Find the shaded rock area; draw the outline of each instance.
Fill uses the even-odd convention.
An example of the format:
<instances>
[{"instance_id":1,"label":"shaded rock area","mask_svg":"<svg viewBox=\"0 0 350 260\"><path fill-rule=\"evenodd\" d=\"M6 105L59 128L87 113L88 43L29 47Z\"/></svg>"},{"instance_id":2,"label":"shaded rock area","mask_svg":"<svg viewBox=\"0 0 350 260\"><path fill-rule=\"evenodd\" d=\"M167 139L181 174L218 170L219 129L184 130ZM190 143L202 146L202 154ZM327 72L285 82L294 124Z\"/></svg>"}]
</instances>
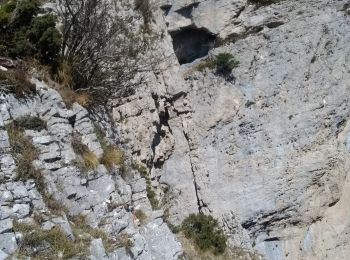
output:
<instances>
[{"instance_id":1,"label":"shaded rock area","mask_svg":"<svg viewBox=\"0 0 350 260\"><path fill-rule=\"evenodd\" d=\"M186 28L178 31L172 32L171 35L173 39L173 44L175 53L178 59L180 64L189 63L193 62L196 59L206 56L214 44L216 37L204 30L193 28Z\"/></svg>"}]
</instances>

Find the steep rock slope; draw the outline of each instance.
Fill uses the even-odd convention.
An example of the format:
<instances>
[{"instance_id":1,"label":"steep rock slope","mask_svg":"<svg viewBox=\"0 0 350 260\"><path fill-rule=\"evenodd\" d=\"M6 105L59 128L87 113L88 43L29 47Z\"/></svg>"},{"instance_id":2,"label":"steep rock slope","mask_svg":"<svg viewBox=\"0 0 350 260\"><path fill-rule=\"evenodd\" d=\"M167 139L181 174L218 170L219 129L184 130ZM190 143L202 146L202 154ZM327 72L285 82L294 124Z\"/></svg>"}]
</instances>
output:
<instances>
[{"instance_id":1,"label":"steep rock slope","mask_svg":"<svg viewBox=\"0 0 350 260\"><path fill-rule=\"evenodd\" d=\"M162 219L163 211L153 211L147 198L145 180L136 169L125 169L124 175L122 168L108 169L98 162L95 169L84 169L77 163L79 155L74 151L73 144L76 135L81 136L81 145L86 145L95 156L101 157L103 150L101 137L97 136L97 120L94 124L87 110L76 103L71 108L67 108L60 95L45 83L33 78L38 94L26 99L19 99L7 94L2 95L0 108L1 140L0 205L0 260L14 254L21 259L30 254L40 258L44 256L48 249L39 238L58 227L69 239L64 248L60 247L49 256L53 257L87 259L176 259L182 252L181 246ZM18 178L24 169L18 167L9 135L13 134L8 126L13 122L25 118L39 118L46 126L39 129L24 129L24 134L38 150L38 157L33 163L41 175ZM75 253L80 255L69 255L69 243L80 243L83 236L83 247ZM31 236L28 230L37 232ZM25 153L34 151L25 149ZM143 214L137 215L137 210ZM21 225L27 225L24 229ZM83 232L79 226L83 226Z\"/></svg>"},{"instance_id":2,"label":"steep rock slope","mask_svg":"<svg viewBox=\"0 0 350 260\"><path fill-rule=\"evenodd\" d=\"M221 220L229 235L231 245L253 249L261 253L268 259L346 259L350 249L348 231L350 223L346 215L349 211L346 200L349 166L348 136L349 126L349 55L350 21L346 1L281 1L275 4L258 7L243 1L161 1L161 7L165 15L164 23L173 38L175 53L192 57L181 61L186 63L205 55L205 50L198 53L195 49L202 44L212 44L211 56L225 51L231 53L240 61L240 66L233 71L234 79L229 82L208 69L198 73L194 67L199 61L179 67L174 62L162 75L156 75L148 90L114 108L115 118L120 120L121 135L128 143L135 156L152 168L153 185L161 188L158 194L170 198L168 205L171 221L178 223L189 213L201 211L212 214ZM171 44L168 36L162 46L170 50ZM184 51L176 42L194 50Z\"/></svg>"}]
</instances>

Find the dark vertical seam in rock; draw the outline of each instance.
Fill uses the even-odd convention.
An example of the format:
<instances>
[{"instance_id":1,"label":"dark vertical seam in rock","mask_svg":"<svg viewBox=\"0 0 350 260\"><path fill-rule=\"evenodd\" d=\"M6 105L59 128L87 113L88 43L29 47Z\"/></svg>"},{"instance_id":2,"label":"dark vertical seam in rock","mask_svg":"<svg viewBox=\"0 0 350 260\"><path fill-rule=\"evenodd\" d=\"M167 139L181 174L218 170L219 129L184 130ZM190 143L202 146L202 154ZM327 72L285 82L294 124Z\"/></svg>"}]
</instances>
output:
<instances>
[{"instance_id":1,"label":"dark vertical seam in rock","mask_svg":"<svg viewBox=\"0 0 350 260\"><path fill-rule=\"evenodd\" d=\"M192 161L192 158L190 154L191 150L190 148L190 144L188 136L184 130L183 132L185 137L188 144L189 150L189 158L191 166L191 170L193 177L193 182L196 196L198 208L199 213L202 213L202 208L201 201L199 197L198 190L198 185L196 181L196 177Z\"/></svg>"}]
</instances>

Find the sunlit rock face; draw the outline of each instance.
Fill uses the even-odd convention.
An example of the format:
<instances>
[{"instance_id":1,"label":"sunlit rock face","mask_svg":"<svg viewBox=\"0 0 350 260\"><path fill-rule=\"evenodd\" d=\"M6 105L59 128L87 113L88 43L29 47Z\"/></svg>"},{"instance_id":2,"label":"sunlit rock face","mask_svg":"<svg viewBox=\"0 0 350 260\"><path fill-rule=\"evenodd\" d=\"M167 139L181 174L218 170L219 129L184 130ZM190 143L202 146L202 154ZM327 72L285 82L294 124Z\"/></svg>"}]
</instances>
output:
<instances>
[{"instance_id":1,"label":"sunlit rock face","mask_svg":"<svg viewBox=\"0 0 350 260\"><path fill-rule=\"evenodd\" d=\"M281 1L275 4L258 6L242 1L161 1L165 25L172 37L166 46L173 46L181 64L178 72L175 64L162 82L166 88L179 90L176 94L164 92L156 97L161 105L156 113L161 114L165 111L169 116L166 123L153 130L161 138L154 150L155 158L164 158L151 170L154 177L171 194L170 219L177 223L190 213L200 211L212 214L222 221L230 237L231 245L255 250L269 259L346 259L349 251L349 209L347 204L349 161L348 143L349 119L349 56L350 24L345 1L330 2L326 1ZM209 57L224 52L231 53L240 63L239 67L233 70L231 80L227 81L210 69L199 72L195 69L202 55L194 55L185 61L178 51L181 44L188 46L182 54L189 58L193 53L193 49L200 51L194 42L203 42L203 36L200 31L217 38L209 49ZM141 151L145 154L147 143L143 143ZM135 117L130 117L136 122L141 122Z\"/></svg>"}]
</instances>

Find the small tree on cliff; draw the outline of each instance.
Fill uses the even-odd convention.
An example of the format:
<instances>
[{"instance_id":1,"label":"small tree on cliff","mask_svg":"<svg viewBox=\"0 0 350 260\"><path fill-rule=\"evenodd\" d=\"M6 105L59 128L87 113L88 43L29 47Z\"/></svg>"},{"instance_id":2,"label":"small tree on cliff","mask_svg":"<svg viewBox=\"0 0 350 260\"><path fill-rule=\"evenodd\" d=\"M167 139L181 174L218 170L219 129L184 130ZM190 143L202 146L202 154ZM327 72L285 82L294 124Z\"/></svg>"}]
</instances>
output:
<instances>
[{"instance_id":1,"label":"small tree on cliff","mask_svg":"<svg viewBox=\"0 0 350 260\"><path fill-rule=\"evenodd\" d=\"M136 86L140 81L135 80L140 71L151 69L152 65L156 64L156 60L148 59L148 62L143 62L142 67L140 63L141 57L150 49L149 38L142 33L140 28L137 24L137 20L134 15L123 11L126 7L122 0L59 0L59 5L60 9L59 14L62 24L62 55L64 62L60 70L67 70L70 75L70 86L74 89L82 89L89 90L92 94L95 101L105 102L107 98L111 98L125 96L132 94Z\"/></svg>"}]
</instances>

